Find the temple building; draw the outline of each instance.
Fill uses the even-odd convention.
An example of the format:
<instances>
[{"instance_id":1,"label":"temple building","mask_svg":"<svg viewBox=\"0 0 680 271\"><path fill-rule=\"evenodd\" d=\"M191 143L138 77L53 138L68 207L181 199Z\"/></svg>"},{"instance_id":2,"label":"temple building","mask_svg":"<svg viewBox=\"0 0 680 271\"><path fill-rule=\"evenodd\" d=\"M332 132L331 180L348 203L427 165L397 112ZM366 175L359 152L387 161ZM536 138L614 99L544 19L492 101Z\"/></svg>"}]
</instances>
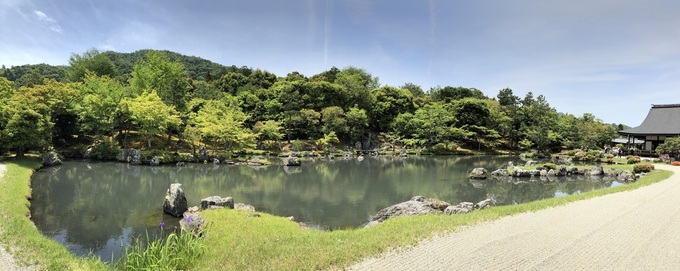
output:
<instances>
[{"instance_id":1,"label":"temple building","mask_svg":"<svg viewBox=\"0 0 680 271\"><path fill-rule=\"evenodd\" d=\"M632 144L636 140L644 140L642 151L646 153L653 153L657 146L663 143L668 137L680 136L680 104L662 104L660 105L653 105L643 123L636 127L619 131L618 133L628 139L628 142Z\"/></svg>"}]
</instances>

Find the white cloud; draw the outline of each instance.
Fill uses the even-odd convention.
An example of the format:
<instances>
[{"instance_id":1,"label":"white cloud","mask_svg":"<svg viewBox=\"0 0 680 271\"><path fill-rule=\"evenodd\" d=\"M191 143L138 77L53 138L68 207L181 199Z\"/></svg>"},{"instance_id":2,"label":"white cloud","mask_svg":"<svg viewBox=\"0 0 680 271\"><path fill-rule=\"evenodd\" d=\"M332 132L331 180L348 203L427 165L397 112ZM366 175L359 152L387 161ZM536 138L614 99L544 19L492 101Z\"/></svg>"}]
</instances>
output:
<instances>
[{"instance_id":1,"label":"white cloud","mask_svg":"<svg viewBox=\"0 0 680 271\"><path fill-rule=\"evenodd\" d=\"M48 27L51 30L58 33L62 33L62 29L56 20L50 17L46 14L43 12L39 10L34 10L34 13L38 20L39 20L45 23Z\"/></svg>"}]
</instances>

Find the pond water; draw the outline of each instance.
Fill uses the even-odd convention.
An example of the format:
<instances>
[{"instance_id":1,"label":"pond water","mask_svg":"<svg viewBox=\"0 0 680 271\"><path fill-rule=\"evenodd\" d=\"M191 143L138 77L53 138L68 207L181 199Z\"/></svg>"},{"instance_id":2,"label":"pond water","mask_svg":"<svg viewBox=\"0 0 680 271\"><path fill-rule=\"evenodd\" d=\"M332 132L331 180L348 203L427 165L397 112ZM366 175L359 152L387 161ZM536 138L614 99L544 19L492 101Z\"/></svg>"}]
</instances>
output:
<instances>
[{"instance_id":1,"label":"pond water","mask_svg":"<svg viewBox=\"0 0 680 271\"><path fill-rule=\"evenodd\" d=\"M296 220L324 230L343 229L363 226L379 210L417 195L438 198L453 204L463 201L475 202L491 197L500 205L515 204L546 198L567 195L617 185L615 181L595 177L557 178L545 181L525 179L470 181L466 175L472 168L483 167L489 170L505 167L508 162L522 163L516 156L466 156L462 157L393 157L367 158L362 161L351 159L304 161L301 167L282 167L276 158L272 158L274 165L263 167L233 166L205 164L189 164L185 167L165 166L161 167L139 166L111 162L67 161L63 165L39 170L32 176L31 218L41 232L68 247L74 254L99 256L104 260L117 259L122 247L146 233L159 234L159 222L165 222L167 228L177 225L177 219L163 214L162 205L165 194L171 183L179 182L183 184L190 206L199 205L201 198L215 195L224 197L231 196L237 202L251 204L259 211L281 216L294 216Z\"/></svg>"}]
</instances>

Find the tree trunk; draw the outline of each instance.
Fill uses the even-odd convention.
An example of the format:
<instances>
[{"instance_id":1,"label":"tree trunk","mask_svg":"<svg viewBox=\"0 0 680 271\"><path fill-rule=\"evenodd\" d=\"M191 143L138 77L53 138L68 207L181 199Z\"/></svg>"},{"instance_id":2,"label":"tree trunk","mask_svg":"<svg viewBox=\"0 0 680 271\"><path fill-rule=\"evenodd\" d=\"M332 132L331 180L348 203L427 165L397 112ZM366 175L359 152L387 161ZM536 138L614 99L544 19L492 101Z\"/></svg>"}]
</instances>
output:
<instances>
[{"instance_id":1,"label":"tree trunk","mask_svg":"<svg viewBox=\"0 0 680 271\"><path fill-rule=\"evenodd\" d=\"M24 153L25 155L24 149L22 147L18 147L20 148L17 148L16 153L16 157L17 159L21 159L24 158Z\"/></svg>"}]
</instances>

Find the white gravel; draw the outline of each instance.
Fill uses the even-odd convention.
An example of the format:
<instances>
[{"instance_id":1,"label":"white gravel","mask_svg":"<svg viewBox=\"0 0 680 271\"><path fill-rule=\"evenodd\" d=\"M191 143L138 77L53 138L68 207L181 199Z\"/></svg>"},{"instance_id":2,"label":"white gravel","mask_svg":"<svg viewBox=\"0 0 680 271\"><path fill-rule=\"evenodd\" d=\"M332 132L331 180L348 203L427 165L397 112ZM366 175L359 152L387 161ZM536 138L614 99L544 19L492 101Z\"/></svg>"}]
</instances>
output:
<instances>
[{"instance_id":1,"label":"white gravel","mask_svg":"<svg viewBox=\"0 0 680 271\"><path fill-rule=\"evenodd\" d=\"M7 271L15 271L22 270L16 263L12 255L8 253L2 245L0 245L0 270ZM0 180L6 169L6 165L4 164L0 164Z\"/></svg>"},{"instance_id":2,"label":"white gravel","mask_svg":"<svg viewBox=\"0 0 680 271\"><path fill-rule=\"evenodd\" d=\"M680 270L680 167L657 165L657 168L672 170L675 174L667 180L631 191L611 194L596 198L571 203L566 205L530 213L524 213L461 229L450 234L423 241L411 249L403 252L391 252L376 258L371 258L352 266L350 270Z\"/></svg>"}]
</instances>

